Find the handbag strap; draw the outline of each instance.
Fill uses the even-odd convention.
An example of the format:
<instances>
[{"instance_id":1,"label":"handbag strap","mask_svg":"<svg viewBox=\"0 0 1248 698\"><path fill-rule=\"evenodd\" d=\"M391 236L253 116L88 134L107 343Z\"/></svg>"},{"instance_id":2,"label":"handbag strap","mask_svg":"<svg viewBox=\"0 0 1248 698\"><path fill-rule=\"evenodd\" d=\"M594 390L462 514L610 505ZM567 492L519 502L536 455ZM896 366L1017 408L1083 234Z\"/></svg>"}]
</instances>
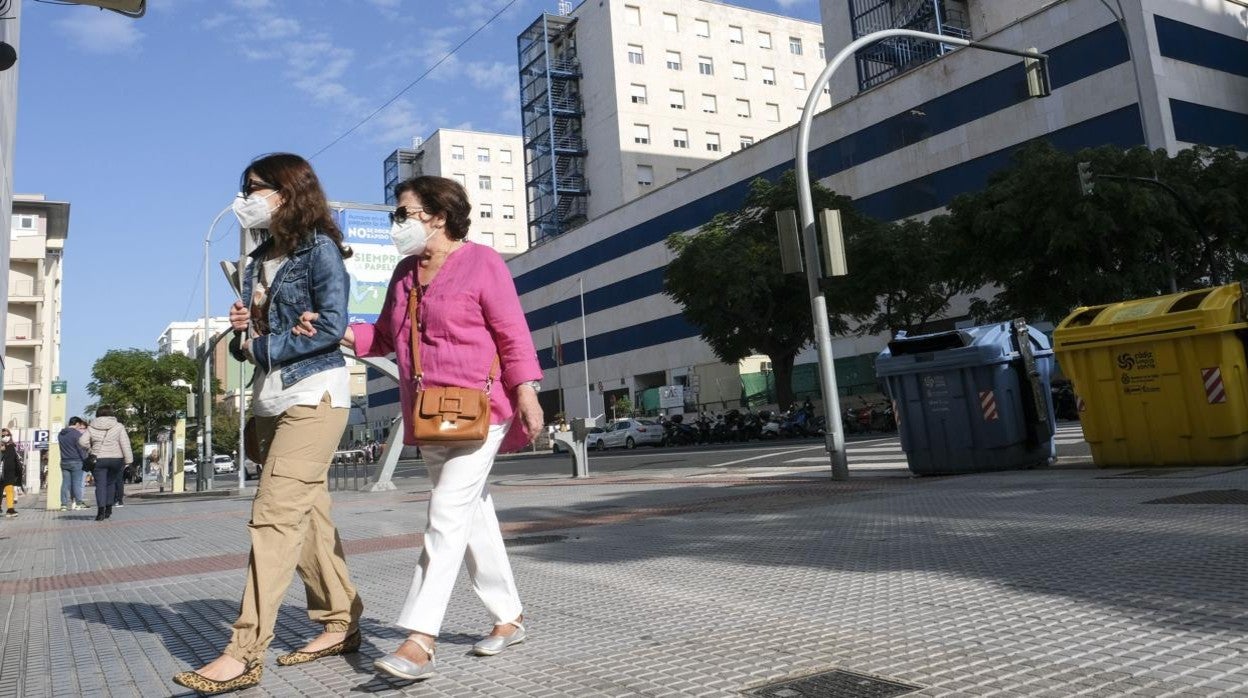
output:
<instances>
[{"instance_id":1,"label":"handbag strap","mask_svg":"<svg viewBox=\"0 0 1248 698\"><path fill-rule=\"evenodd\" d=\"M420 332L424 330L419 319L419 306L425 292L414 271L414 287L409 291L408 310L410 329L410 348L413 366L413 376L419 387L423 378L423 371L420 361ZM496 372L499 367L500 359L496 352L487 377L484 391L489 394Z\"/></svg>"}]
</instances>

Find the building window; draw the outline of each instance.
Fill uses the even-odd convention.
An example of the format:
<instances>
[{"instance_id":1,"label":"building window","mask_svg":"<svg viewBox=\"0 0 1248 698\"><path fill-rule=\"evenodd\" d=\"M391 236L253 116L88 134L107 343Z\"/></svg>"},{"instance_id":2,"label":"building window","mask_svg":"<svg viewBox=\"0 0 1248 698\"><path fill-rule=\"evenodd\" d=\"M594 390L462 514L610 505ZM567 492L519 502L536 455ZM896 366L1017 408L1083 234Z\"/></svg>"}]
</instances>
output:
<instances>
[{"instance_id":1,"label":"building window","mask_svg":"<svg viewBox=\"0 0 1248 698\"><path fill-rule=\"evenodd\" d=\"M648 125L644 124L634 124L634 144L650 144L650 130Z\"/></svg>"},{"instance_id":2,"label":"building window","mask_svg":"<svg viewBox=\"0 0 1248 698\"><path fill-rule=\"evenodd\" d=\"M743 149L752 146L755 142L754 138L749 136L741 136L739 142L741 148Z\"/></svg>"},{"instance_id":3,"label":"building window","mask_svg":"<svg viewBox=\"0 0 1248 698\"><path fill-rule=\"evenodd\" d=\"M636 167L636 174L637 182L639 186L647 187L652 186L654 181L653 172L653 166L638 164Z\"/></svg>"},{"instance_id":4,"label":"building window","mask_svg":"<svg viewBox=\"0 0 1248 698\"><path fill-rule=\"evenodd\" d=\"M742 81L747 80L747 71L746 64L742 62L733 62L732 67L732 72L734 80L740 80Z\"/></svg>"},{"instance_id":5,"label":"building window","mask_svg":"<svg viewBox=\"0 0 1248 698\"><path fill-rule=\"evenodd\" d=\"M499 159L500 163L505 164L512 164L512 155L511 151L507 149L499 150Z\"/></svg>"},{"instance_id":6,"label":"building window","mask_svg":"<svg viewBox=\"0 0 1248 698\"><path fill-rule=\"evenodd\" d=\"M770 32L758 31L759 47L760 48L769 50L773 48L772 37Z\"/></svg>"},{"instance_id":7,"label":"building window","mask_svg":"<svg viewBox=\"0 0 1248 698\"><path fill-rule=\"evenodd\" d=\"M626 5L624 9L625 23L630 26L641 26L641 21L640 8L636 6Z\"/></svg>"},{"instance_id":8,"label":"building window","mask_svg":"<svg viewBox=\"0 0 1248 698\"><path fill-rule=\"evenodd\" d=\"M673 130L673 145L677 148L686 149L689 147L688 136L688 130L677 128Z\"/></svg>"},{"instance_id":9,"label":"building window","mask_svg":"<svg viewBox=\"0 0 1248 698\"><path fill-rule=\"evenodd\" d=\"M678 22L678 18L676 14L668 13L663 13L663 22L664 30L670 32L679 32Z\"/></svg>"},{"instance_id":10,"label":"building window","mask_svg":"<svg viewBox=\"0 0 1248 698\"><path fill-rule=\"evenodd\" d=\"M800 37L789 37L789 44L790 52L794 55L803 55L802 42Z\"/></svg>"},{"instance_id":11,"label":"building window","mask_svg":"<svg viewBox=\"0 0 1248 698\"><path fill-rule=\"evenodd\" d=\"M766 67L762 67L762 81L764 85L776 85L776 76L774 68Z\"/></svg>"},{"instance_id":12,"label":"building window","mask_svg":"<svg viewBox=\"0 0 1248 698\"><path fill-rule=\"evenodd\" d=\"M33 216L28 216L24 215L18 216L16 214L13 218L15 222L15 227L24 230L35 230L35 220Z\"/></svg>"},{"instance_id":13,"label":"building window","mask_svg":"<svg viewBox=\"0 0 1248 698\"><path fill-rule=\"evenodd\" d=\"M488 204L483 204L479 206L479 217L483 219L488 219L492 218L492 205Z\"/></svg>"},{"instance_id":14,"label":"building window","mask_svg":"<svg viewBox=\"0 0 1248 698\"><path fill-rule=\"evenodd\" d=\"M705 38L710 38L710 26L708 21L703 19L694 19L695 28L695 32L698 37Z\"/></svg>"},{"instance_id":15,"label":"building window","mask_svg":"<svg viewBox=\"0 0 1248 698\"><path fill-rule=\"evenodd\" d=\"M729 41L733 44L742 44L744 43L742 26L733 26L729 25Z\"/></svg>"},{"instance_id":16,"label":"building window","mask_svg":"<svg viewBox=\"0 0 1248 698\"><path fill-rule=\"evenodd\" d=\"M713 75L714 72L713 67L713 60L711 57L699 56L698 61L700 74L705 75Z\"/></svg>"},{"instance_id":17,"label":"building window","mask_svg":"<svg viewBox=\"0 0 1248 698\"><path fill-rule=\"evenodd\" d=\"M721 150L720 141L720 134L711 132L706 132L706 150L713 152L718 152Z\"/></svg>"},{"instance_id":18,"label":"building window","mask_svg":"<svg viewBox=\"0 0 1248 698\"><path fill-rule=\"evenodd\" d=\"M630 87L631 102L635 104L647 104L647 90L645 85L639 84L631 84Z\"/></svg>"},{"instance_id":19,"label":"building window","mask_svg":"<svg viewBox=\"0 0 1248 698\"><path fill-rule=\"evenodd\" d=\"M738 117L747 118L751 116L750 102L746 99L736 99L736 112Z\"/></svg>"},{"instance_id":20,"label":"building window","mask_svg":"<svg viewBox=\"0 0 1248 698\"><path fill-rule=\"evenodd\" d=\"M666 53L666 65L668 69L678 71L682 69L681 56L679 52L669 50Z\"/></svg>"},{"instance_id":21,"label":"building window","mask_svg":"<svg viewBox=\"0 0 1248 698\"><path fill-rule=\"evenodd\" d=\"M452 156L452 160L462 161L465 160L465 151L464 146L456 145L452 145L451 150Z\"/></svg>"},{"instance_id":22,"label":"building window","mask_svg":"<svg viewBox=\"0 0 1248 698\"><path fill-rule=\"evenodd\" d=\"M825 46L824 42L818 42L818 54L820 59L826 61L826 57Z\"/></svg>"},{"instance_id":23,"label":"building window","mask_svg":"<svg viewBox=\"0 0 1248 698\"><path fill-rule=\"evenodd\" d=\"M516 233L504 233L504 246L507 248L516 248L518 244L517 237Z\"/></svg>"},{"instance_id":24,"label":"building window","mask_svg":"<svg viewBox=\"0 0 1248 698\"><path fill-rule=\"evenodd\" d=\"M779 122L780 118L779 105L772 103L766 103L766 117L768 121L775 122Z\"/></svg>"},{"instance_id":25,"label":"building window","mask_svg":"<svg viewBox=\"0 0 1248 698\"><path fill-rule=\"evenodd\" d=\"M479 189L484 190L488 190L492 189L491 177L486 175L480 175L478 178L478 183Z\"/></svg>"},{"instance_id":26,"label":"building window","mask_svg":"<svg viewBox=\"0 0 1248 698\"><path fill-rule=\"evenodd\" d=\"M501 191L514 191L514 179L511 177L501 177L500 186Z\"/></svg>"},{"instance_id":27,"label":"building window","mask_svg":"<svg viewBox=\"0 0 1248 698\"><path fill-rule=\"evenodd\" d=\"M466 175L462 173L456 173L451 176L462 186L466 188Z\"/></svg>"},{"instance_id":28,"label":"building window","mask_svg":"<svg viewBox=\"0 0 1248 698\"><path fill-rule=\"evenodd\" d=\"M481 239L483 244L490 247L494 247L494 234L491 232L480 232Z\"/></svg>"},{"instance_id":29,"label":"building window","mask_svg":"<svg viewBox=\"0 0 1248 698\"><path fill-rule=\"evenodd\" d=\"M644 64L644 54L643 47L639 45L628 44L628 59L630 64L640 65Z\"/></svg>"},{"instance_id":30,"label":"building window","mask_svg":"<svg viewBox=\"0 0 1248 698\"><path fill-rule=\"evenodd\" d=\"M685 109L684 91L678 90L669 90L669 106L673 109Z\"/></svg>"},{"instance_id":31,"label":"building window","mask_svg":"<svg viewBox=\"0 0 1248 698\"><path fill-rule=\"evenodd\" d=\"M490 152L488 148L477 147L476 151L477 159L479 163L490 163Z\"/></svg>"},{"instance_id":32,"label":"building window","mask_svg":"<svg viewBox=\"0 0 1248 698\"><path fill-rule=\"evenodd\" d=\"M798 90L807 90L806 79L805 73L795 72L792 79L794 88Z\"/></svg>"},{"instance_id":33,"label":"building window","mask_svg":"<svg viewBox=\"0 0 1248 698\"><path fill-rule=\"evenodd\" d=\"M505 220L515 220L515 207L512 205L504 205L502 208L502 218Z\"/></svg>"},{"instance_id":34,"label":"building window","mask_svg":"<svg viewBox=\"0 0 1248 698\"><path fill-rule=\"evenodd\" d=\"M717 99L715 95L711 94L702 94L702 111L706 113L717 113Z\"/></svg>"},{"instance_id":35,"label":"building window","mask_svg":"<svg viewBox=\"0 0 1248 698\"><path fill-rule=\"evenodd\" d=\"M688 168L684 168L678 167L676 170L676 175L677 179L682 178L687 175L692 171Z\"/></svg>"}]
</instances>

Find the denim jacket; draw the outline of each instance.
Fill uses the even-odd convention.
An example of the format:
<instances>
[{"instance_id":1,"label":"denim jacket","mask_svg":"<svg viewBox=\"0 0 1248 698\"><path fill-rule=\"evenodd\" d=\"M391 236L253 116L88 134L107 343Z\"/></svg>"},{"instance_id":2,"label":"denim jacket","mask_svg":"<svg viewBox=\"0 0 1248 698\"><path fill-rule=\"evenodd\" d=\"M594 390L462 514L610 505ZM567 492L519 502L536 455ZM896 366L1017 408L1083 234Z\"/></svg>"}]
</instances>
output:
<instances>
[{"instance_id":1,"label":"denim jacket","mask_svg":"<svg viewBox=\"0 0 1248 698\"><path fill-rule=\"evenodd\" d=\"M274 369L280 369L283 388L287 388L310 375L346 364L338 345L347 328L348 312L349 277L338 245L324 233L317 232L300 243L276 272L268 291L269 299L267 317L271 333L251 339L251 352L256 364L271 374ZM251 303L255 264L261 263L275 242L270 237L251 253L245 272L242 289L244 302ZM313 325L317 331L313 337L292 334L291 329L305 310L320 313Z\"/></svg>"}]
</instances>

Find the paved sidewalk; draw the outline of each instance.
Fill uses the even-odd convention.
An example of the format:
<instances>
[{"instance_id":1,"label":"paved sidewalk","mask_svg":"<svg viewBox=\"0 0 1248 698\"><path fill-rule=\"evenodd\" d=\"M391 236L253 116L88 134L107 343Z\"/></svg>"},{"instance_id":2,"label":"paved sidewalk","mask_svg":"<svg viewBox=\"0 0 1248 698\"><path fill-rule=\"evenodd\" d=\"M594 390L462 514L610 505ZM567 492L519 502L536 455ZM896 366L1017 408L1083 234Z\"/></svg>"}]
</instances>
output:
<instances>
[{"instance_id":1,"label":"paved sidewalk","mask_svg":"<svg viewBox=\"0 0 1248 698\"><path fill-rule=\"evenodd\" d=\"M384 494L336 493L334 515L346 544L350 569L366 603L363 652L287 669L272 660L317 632L304 613L301 583L293 581L261 685L246 696L412 695L417 696L872 696L863 684L841 693L766 688L769 683L839 669L913 685L915 696L1248 696L1248 468L1131 472L1071 467L941 478L908 478L901 470L834 484L809 467L663 471L583 482L509 476L500 462L495 490L532 638L494 658L470 657L466 649L489 628L487 616L462 576L440 639L440 675L418 684L376 678L370 662L398 645L403 635L391 626L411 580L428 490L423 479L399 479L399 491ZM236 612L247 549L248 498L147 503L134 498L108 522L94 523L93 512L36 512L36 497L24 497L19 519L0 521L0 696L187 696L169 677L216 657Z\"/></svg>"}]
</instances>

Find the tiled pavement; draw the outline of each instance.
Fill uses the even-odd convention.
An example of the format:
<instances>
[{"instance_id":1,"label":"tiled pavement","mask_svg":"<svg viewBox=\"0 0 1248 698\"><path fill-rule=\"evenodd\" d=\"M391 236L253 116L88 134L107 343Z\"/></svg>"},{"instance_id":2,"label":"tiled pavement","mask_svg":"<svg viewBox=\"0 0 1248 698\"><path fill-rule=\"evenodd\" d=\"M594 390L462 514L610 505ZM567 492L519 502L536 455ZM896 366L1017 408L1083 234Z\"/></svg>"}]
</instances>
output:
<instances>
[{"instance_id":1,"label":"tiled pavement","mask_svg":"<svg viewBox=\"0 0 1248 698\"><path fill-rule=\"evenodd\" d=\"M886 467L844 483L831 483L810 464L690 471L580 481L510 478L500 462L495 491L531 630L531 640L491 659L466 654L489 621L462 577L440 640L440 675L420 685L375 678L370 661L396 646L403 635L390 626L409 584L424 517L425 483L404 479L393 494L336 493L334 516L347 543L350 568L366 603L363 653L297 667L276 667L271 658L316 632L303 613L300 582L292 583L262 686L245 695L734 696L782 678L841 668L918 685L920 696L1180 696L1248 695L1248 497L1248 468L1169 470L1151 474L1065 466L1031 471L916 479ZM99 525L85 513L36 512L30 496L19 519L0 522L0 696L184 696L168 677L209 660L225 642L242 585L248 500L132 502ZM1194 492L1236 490L1220 504L1165 504L1152 501Z\"/></svg>"}]
</instances>

